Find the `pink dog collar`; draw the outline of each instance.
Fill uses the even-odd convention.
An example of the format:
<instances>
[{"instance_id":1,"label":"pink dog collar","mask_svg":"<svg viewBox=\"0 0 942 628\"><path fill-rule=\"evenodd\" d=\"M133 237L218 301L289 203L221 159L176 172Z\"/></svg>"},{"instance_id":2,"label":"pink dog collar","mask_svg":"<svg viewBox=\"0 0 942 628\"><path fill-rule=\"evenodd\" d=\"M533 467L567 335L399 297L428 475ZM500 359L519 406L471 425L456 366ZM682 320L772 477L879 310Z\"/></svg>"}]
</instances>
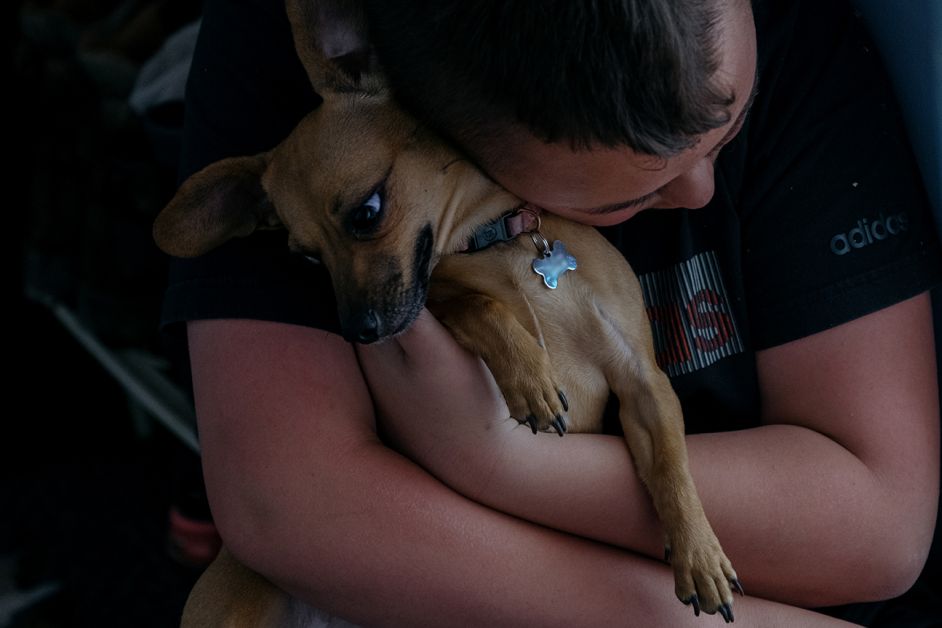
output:
<instances>
[{"instance_id":1,"label":"pink dog collar","mask_svg":"<svg viewBox=\"0 0 942 628\"><path fill-rule=\"evenodd\" d=\"M496 243L509 241L524 233L530 233L538 230L540 221L539 214L541 209L528 206L521 206L477 228L469 240L466 248L461 252L470 253L482 250Z\"/></svg>"}]
</instances>

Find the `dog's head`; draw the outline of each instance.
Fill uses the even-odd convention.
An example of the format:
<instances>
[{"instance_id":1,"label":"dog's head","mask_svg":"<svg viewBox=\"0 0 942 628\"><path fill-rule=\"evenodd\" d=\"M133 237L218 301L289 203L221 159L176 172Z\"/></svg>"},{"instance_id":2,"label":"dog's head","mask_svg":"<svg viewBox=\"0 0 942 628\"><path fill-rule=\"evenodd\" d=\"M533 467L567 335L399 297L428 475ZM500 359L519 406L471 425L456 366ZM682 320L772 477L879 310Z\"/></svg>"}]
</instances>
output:
<instances>
[{"instance_id":1,"label":"dog's head","mask_svg":"<svg viewBox=\"0 0 942 628\"><path fill-rule=\"evenodd\" d=\"M370 342L399 333L415 320L425 302L430 274L440 256L460 249L475 227L516 206L517 200L488 179L453 150L393 104L364 37L364 29L355 4L288 0L287 7L297 50L314 88L323 98L322 106L306 116L286 139L272 150L258 155L221 160L190 177L155 221L154 238L162 250L177 257L199 256L231 238L249 235L257 229L286 228L291 250L324 263L332 276L344 336L351 341Z\"/></svg>"}]
</instances>

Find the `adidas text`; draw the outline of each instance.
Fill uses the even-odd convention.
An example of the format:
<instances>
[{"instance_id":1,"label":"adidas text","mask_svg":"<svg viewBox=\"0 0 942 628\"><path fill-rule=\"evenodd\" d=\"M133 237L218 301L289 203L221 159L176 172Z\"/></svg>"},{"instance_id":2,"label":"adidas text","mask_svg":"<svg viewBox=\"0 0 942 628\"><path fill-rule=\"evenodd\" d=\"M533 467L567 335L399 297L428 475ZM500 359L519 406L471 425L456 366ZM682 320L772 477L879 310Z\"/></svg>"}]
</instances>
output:
<instances>
[{"instance_id":1,"label":"adidas text","mask_svg":"<svg viewBox=\"0 0 942 628\"><path fill-rule=\"evenodd\" d=\"M886 217L881 213L876 220L870 221L865 218L857 221L857 225L846 233L838 233L830 240L830 250L837 255L844 255L855 249L859 249L899 234L908 230L908 217L904 212Z\"/></svg>"}]
</instances>

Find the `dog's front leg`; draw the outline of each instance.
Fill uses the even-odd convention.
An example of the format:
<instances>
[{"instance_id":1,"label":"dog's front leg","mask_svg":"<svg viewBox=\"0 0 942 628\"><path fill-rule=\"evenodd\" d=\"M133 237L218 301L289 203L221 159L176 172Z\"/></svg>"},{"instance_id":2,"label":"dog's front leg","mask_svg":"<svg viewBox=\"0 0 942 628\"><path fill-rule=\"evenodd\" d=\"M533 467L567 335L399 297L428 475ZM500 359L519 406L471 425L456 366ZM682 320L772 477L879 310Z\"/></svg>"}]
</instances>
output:
<instances>
[{"instance_id":1,"label":"dog's front leg","mask_svg":"<svg viewBox=\"0 0 942 628\"><path fill-rule=\"evenodd\" d=\"M633 367L630 382L623 379L613 387L620 400L620 419L638 474L652 496L654 505L665 530L665 553L674 571L676 596L686 604L692 604L698 615L701 608L708 613L719 612L727 622L732 621L732 589L742 590L735 572L707 519L689 471L681 406L666 375L650 361Z\"/></svg>"},{"instance_id":2,"label":"dog's front leg","mask_svg":"<svg viewBox=\"0 0 942 628\"><path fill-rule=\"evenodd\" d=\"M493 375L514 418L522 423L526 422L535 433L539 430L556 430L561 436L566 430L565 413L568 409L568 402L564 392L558 387L550 359L545 349L504 304L493 298L479 293L471 293L444 300L429 299L427 306L440 322L446 326L460 345L481 357Z\"/></svg>"}]
</instances>

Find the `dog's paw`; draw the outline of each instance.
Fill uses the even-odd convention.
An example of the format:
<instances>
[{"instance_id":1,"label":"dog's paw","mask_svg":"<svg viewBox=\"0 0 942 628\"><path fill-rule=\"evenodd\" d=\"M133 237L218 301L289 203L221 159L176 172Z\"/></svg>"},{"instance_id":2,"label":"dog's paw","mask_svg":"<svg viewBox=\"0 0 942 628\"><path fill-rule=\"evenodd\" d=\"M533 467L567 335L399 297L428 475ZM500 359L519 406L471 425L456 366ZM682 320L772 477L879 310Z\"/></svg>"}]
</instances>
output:
<instances>
[{"instance_id":1,"label":"dog's paw","mask_svg":"<svg viewBox=\"0 0 942 628\"><path fill-rule=\"evenodd\" d=\"M554 431L562 437L568 430L567 420L565 414L569 408L568 400L564 392L557 387L550 377L515 377L513 382L501 388L512 416L522 424L528 425L535 435L539 431Z\"/></svg>"},{"instance_id":2,"label":"dog's paw","mask_svg":"<svg viewBox=\"0 0 942 628\"><path fill-rule=\"evenodd\" d=\"M498 360L492 358L486 362L503 396L512 417L522 424L527 424L534 434L540 431L554 431L562 437L568 430L566 414L569 410L569 401L565 393L556 383L553 366L547 352L534 342L517 343L516 350L504 359Z\"/></svg>"},{"instance_id":3,"label":"dog's paw","mask_svg":"<svg viewBox=\"0 0 942 628\"><path fill-rule=\"evenodd\" d=\"M678 599L685 604L693 607L695 615L699 616L701 611L708 614L719 613L727 623L733 622L733 590L744 596L743 588L729 560L724 553L714 534L700 534L700 542L695 542L693 538L685 542L668 542L665 548L665 558L672 566L675 579L675 591Z\"/></svg>"}]
</instances>

